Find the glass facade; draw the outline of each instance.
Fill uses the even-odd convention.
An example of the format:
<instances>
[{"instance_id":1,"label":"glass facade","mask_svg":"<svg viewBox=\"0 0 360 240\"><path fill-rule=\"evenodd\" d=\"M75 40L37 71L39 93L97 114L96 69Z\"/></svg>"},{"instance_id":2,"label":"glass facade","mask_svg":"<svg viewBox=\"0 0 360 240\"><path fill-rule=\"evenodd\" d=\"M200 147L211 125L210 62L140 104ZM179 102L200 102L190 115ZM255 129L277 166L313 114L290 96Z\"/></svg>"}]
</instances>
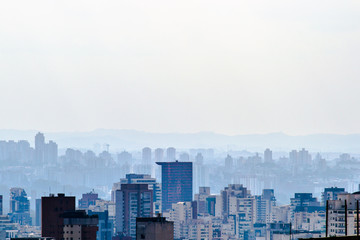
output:
<instances>
[{"instance_id":1,"label":"glass facade","mask_svg":"<svg viewBox=\"0 0 360 240\"><path fill-rule=\"evenodd\" d=\"M171 204L179 202L192 201L193 192L192 188L193 184L192 162L180 162L177 161L173 162L157 162L158 165L161 165L162 169L162 210L165 211L171 208Z\"/></svg>"}]
</instances>

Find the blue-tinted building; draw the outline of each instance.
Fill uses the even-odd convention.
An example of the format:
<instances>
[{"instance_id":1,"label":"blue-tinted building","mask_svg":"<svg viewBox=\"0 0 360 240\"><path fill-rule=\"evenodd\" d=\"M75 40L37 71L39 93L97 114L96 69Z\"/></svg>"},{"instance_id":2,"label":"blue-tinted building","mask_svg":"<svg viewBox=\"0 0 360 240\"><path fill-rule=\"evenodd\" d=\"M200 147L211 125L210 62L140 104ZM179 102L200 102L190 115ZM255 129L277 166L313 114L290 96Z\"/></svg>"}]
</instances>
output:
<instances>
[{"instance_id":1,"label":"blue-tinted building","mask_svg":"<svg viewBox=\"0 0 360 240\"><path fill-rule=\"evenodd\" d=\"M9 216L12 222L18 223L21 225L31 225L32 221L31 217L30 216L30 202L24 189L20 188L11 188L10 191L10 209Z\"/></svg>"},{"instance_id":2,"label":"blue-tinted building","mask_svg":"<svg viewBox=\"0 0 360 240\"><path fill-rule=\"evenodd\" d=\"M89 216L96 215L98 216L98 223L97 240L110 240L112 239L112 235L113 229L114 226L112 221L109 221L108 211L106 210L103 212L97 212L89 210L88 209L88 214Z\"/></svg>"},{"instance_id":3,"label":"blue-tinted building","mask_svg":"<svg viewBox=\"0 0 360 240\"><path fill-rule=\"evenodd\" d=\"M41 226L41 199L36 199L35 202L35 226Z\"/></svg>"},{"instance_id":4,"label":"blue-tinted building","mask_svg":"<svg viewBox=\"0 0 360 240\"><path fill-rule=\"evenodd\" d=\"M156 163L162 167L162 212L166 211L170 209L173 203L189 201L192 201L193 191L192 187L193 185L193 181L192 162L182 162L176 161L174 162L158 162Z\"/></svg>"}]
</instances>

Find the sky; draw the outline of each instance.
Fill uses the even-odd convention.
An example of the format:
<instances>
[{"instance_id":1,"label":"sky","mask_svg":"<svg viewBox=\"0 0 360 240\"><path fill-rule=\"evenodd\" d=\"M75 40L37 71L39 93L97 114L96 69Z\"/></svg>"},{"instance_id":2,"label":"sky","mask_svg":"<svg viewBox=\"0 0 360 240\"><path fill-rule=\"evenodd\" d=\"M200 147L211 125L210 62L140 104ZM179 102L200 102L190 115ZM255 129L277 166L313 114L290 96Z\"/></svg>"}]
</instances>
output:
<instances>
[{"instance_id":1,"label":"sky","mask_svg":"<svg viewBox=\"0 0 360 240\"><path fill-rule=\"evenodd\" d=\"M154 132L175 132L184 133L208 131L232 135L241 134L281 132L294 135L301 135L317 133L360 133L360 112L357 105L360 101L360 1L356 0L232 0L220 1L210 0L152 1L116 0L99 1L89 0L16 0L0 1L0 129L36 129L44 131L87 131L99 128L116 129L133 129Z\"/></svg>"}]
</instances>

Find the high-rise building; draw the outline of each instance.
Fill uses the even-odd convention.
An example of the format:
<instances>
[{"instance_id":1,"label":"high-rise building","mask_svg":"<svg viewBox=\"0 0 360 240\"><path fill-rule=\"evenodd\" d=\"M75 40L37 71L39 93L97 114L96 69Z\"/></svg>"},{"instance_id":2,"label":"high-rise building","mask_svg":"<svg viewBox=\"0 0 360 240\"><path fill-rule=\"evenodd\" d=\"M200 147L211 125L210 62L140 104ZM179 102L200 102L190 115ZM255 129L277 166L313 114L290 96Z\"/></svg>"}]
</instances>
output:
<instances>
[{"instance_id":1,"label":"high-rise building","mask_svg":"<svg viewBox=\"0 0 360 240\"><path fill-rule=\"evenodd\" d=\"M314 197L313 198L312 193L295 193L294 198L292 198L290 199L291 205L291 207L295 207L314 206L320 206L320 203L316 200L318 199Z\"/></svg>"},{"instance_id":2,"label":"high-rise building","mask_svg":"<svg viewBox=\"0 0 360 240\"><path fill-rule=\"evenodd\" d=\"M166 153L166 157L167 161L175 161L176 159L176 149L172 147L168 147L170 148L167 148Z\"/></svg>"},{"instance_id":3,"label":"high-rise building","mask_svg":"<svg viewBox=\"0 0 360 240\"><path fill-rule=\"evenodd\" d=\"M318 199L314 197L313 198L312 193L295 193L294 198L290 198L291 219L291 221L295 222L295 213L301 210L301 212L304 207L319 207L321 203L316 200Z\"/></svg>"},{"instance_id":4,"label":"high-rise building","mask_svg":"<svg viewBox=\"0 0 360 240\"><path fill-rule=\"evenodd\" d=\"M49 141L45 146L44 158L46 162L52 164L56 164L58 156L58 145L53 141Z\"/></svg>"},{"instance_id":5,"label":"high-rise building","mask_svg":"<svg viewBox=\"0 0 360 240\"><path fill-rule=\"evenodd\" d=\"M142 163L145 165L151 165L152 153L152 152L151 148L147 147L146 147L142 149Z\"/></svg>"},{"instance_id":6,"label":"high-rise building","mask_svg":"<svg viewBox=\"0 0 360 240\"><path fill-rule=\"evenodd\" d=\"M269 149L266 149L264 152L264 161L265 163L269 163L273 162L272 153L273 152Z\"/></svg>"},{"instance_id":7,"label":"high-rise building","mask_svg":"<svg viewBox=\"0 0 360 240\"><path fill-rule=\"evenodd\" d=\"M155 215L162 212L161 211L161 186L156 180L156 179L147 174L126 174L125 178L120 179L120 182L114 183L112 191L112 196L114 196L116 190L120 190L121 188L121 184L148 184L148 189L153 191L153 211Z\"/></svg>"},{"instance_id":8,"label":"high-rise building","mask_svg":"<svg viewBox=\"0 0 360 240\"><path fill-rule=\"evenodd\" d=\"M58 145L53 141L49 141L49 143L45 143L45 139L44 134L40 132L36 134L35 139L35 162L37 165L41 165L45 163L48 164L56 164L58 156Z\"/></svg>"},{"instance_id":9,"label":"high-rise building","mask_svg":"<svg viewBox=\"0 0 360 240\"><path fill-rule=\"evenodd\" d=\"M0 195L0 215L3 215L3 197L4 196Z\"/></svg>"},{"instance_id":10,"label":"high-rise building","mask_svg":"<svg viewBox=\"0 0 360 240\"><path fill-rule=\"evenodd\" d=\"M81 209L88 209L90 205L94 205L96 204L96 200L99 200L98 194L92 191L88 193L82 194L82 198L78 200L78 208Z\"/></svg>"},{"instance_id":11,"label":"high-rise building","mask_svg":"<svg viewBox=\"0 0 360 240\"><path fill-rule=\"evenodd\" d=\"M166 215L169 220L174 222L174 238L177 239L184 239L184 235L183 232L186 232L189 221L193 219L196 219L197 216L196 211L196 204L193 202L176 202L178 203L173 203L171 207L167 213L163 214Z\"/></svg>"},{"instance_id":12,"label":"high-rise building","mask_svg":"<svg viewBox=\"0 0 360 240\"><path fill-rule=\"evenodd\" d=\"M75 196L65 196L65 194L60 194L60 192L57 196L53 195L46 197L41 197L41 223L42 237L51 237L56 239L54 240L63 240L64 223L64 219L62 216L63 213L68 212L75 211Z\"/></svg>"},{"instance_id":13,"label":"high-rise building","mask_svg":"<svg viewBox=\"0 0 360 240\"><path fill-rule=\"evenodd\" d=\"M154 154L154 158L155 162L163 162L164 160L164 150L161 148L157 148L156 150L155 148ZM156 180L160 182L161 180L161 170L160 166L154 166Z\"/></svg>"},{"instance_id":14,"label":"high-rise building","mask_svg":"<svg viewBox=\"0 0 360 240\"><path fill-rule=\"evenodd\" d=\"M31 225L30 208L30 202L24 189L20 188L11 188L10 191L10 209L9 216L12 221L18 223L22 225Z\"/></svg>"},{"instance_id":15,"label":"high-rise building","mask_svg":"<svg viewBox=\"0 0 360 240\"><path fill-rule=\"evenodd\" d=\"M193 191L192 187L193 181L192 182L193 177L192 162L180 162L176 161L174 162L158 162L156 163L162 167L162 212L166 211L170 209L173 203L189 201L192 201Z\"/></svg>"},{"instance_id":16,"label":"high-rise building","mask_svg":"<svg viewBox=\"0 0 360 240\"><path fill-rule=\"evenodd\" d=\"M115 202L116 210L115 219L116 229L117 233L130 237L135 240L136 236L136 217L153 217L153 195L152 190L148 190L148 184L121 184L121 190L116 190L115 197Z\"/></svg>"},{"instance_id":17,"label":"high-rise building","mask_svg":"<svg viewBox=\"0 0 360 240\"><path fill-rule=\"evenodd\" d=\"M232 171L233 169L233 158L228 154L226 158L225 159L225 167L226 171Z\"/></svg>"},{"instance_id":18,"label":"high-rise building","mask_svg":"<svg viewBox=\"0 0 360 240\"><path fill-rule=\"evenodd\" d=\"M293 150L289 153L289 158L294 167L301 166L308 166L311 164L312 158L311 154L306 150L303 147L303 149L299 151Z\"/></svg>"},{"instance_id":19,"label":"high-rise building","mask_svg":"<svg viewBox=\"0 0 360 240\"><path fill-rule=\"evenodd\" d=\"M359 210L360 192L356 192L352 194L347 193L339 194L337 200L328 200L327 207L326 231L326 236L350 236L357 235L359 230L360 222L359 216L360 216Z\"/></svg>"},{"instance_id":20,"label":"high-rise building","mask_svg":"<svg viewBox=\"0 0 360 240\"><path fill-rule=\"evenodd\" d=\"M207 167L204 163L204 158L202 154L201 153L197 153L197 154L195 157L195 161L193 166L194 178L194 185L193 187L196 192L200 187L209 186L209 172L208 165Z\"/></svg>"},{"instance_id":21,"label":"high-rise building","mask_svg":"<svg viewBox=\"0 0 360 240\"><path fill-rule=\"evenodd\" d=\"M188 153L184 152L179 155L179 160L182 161L189 161L190 159L190 157Z\"/></svg>"},{"instance_id":22,"label":"high-rise building","mask_svg":"<svg viewBox=\"0 0 360 240\"><path fill-rule=\"evenodd\" d=\"M157 148L156 150L155 148L154 155L155 162L162 162L164 158L164 150L160 148Z\"/></svg>"},{"instance_id":23,"label":"high-rise building","mask_svg":"<svg viewBox=\"0 0 360 240\"><path fill-rule=\"evenodd\" d=\"M298 158L299 164L307 166L311 165L312 157L310 153L308 151L303 148L303 149L298 152Z\"/></svg>"},{"instance_id":24,"label":"high-rise building","mask_svg":"<svg viewBox=\"0 0 360 240\"><path fill-rule=\"evenodd\" d=\"M152 150L148 147L146 147L142 149L142 162L140 166L137 167L139 168L138 170L140 173L149 174L151 175L152 173Z\"/></svg>"},{"instance_id":25,"label":"high-rise building","mask_svg":"<svg viewBox=\"0 0 360 240\"><path fill-rule=\"evenodd\" d=\"M240 198L247 198L252 195L250 195L250 191L245 187L241 184L229 184L227 188L226 186L223 191L222 189L221 192L222 199L223 205L222 203L223 211L223 215L229 215L231 211L230 200L231 197Z\"/></svg>"},{"instance_id":26,"label":"high-rise building","mask_svg":"<svg viewBox=\"0 0 360 240\"><path fill-rule=\"evenodd\" d=\"M78 210L76 211L64 212L61 216L63 219L63 239L69 240L73 239L74 240L97 240L98 222L98 215L87 215L84 210Z\"/></svg>"},{"instance_id":27,"label":"high-rise building","mask_svg":"<svg viewBox=\"0 0 360 240\"><path fill-rule=\"evenodd\" d=\"M332 187L330 188L325 188L323 193L322 194L322 205L325 206L327 200L336 200L338 199L338 195L341 194L346 193L345 188Z\"/></svg>"},{"instance_id":28,"label":"high-rise building","mask_svg":"<svg viewBox=\"0 0 360 240\"><path fill-rule=\"evenodd\" d=\"M199 193L194 195L196 196L194 197L197 204L197 210L199 214L200 214L208 213L207 204L207 199L210 195L210 187L199 187Z\"/></svg>"},{"instance_id":29,"label":"high-rise building","mask_svg":"<svg viewBox=\"0 0 360 240\"><path fill-rule=\"evenodd\" d=\"M292 212L293 217L291 221L292 224L292 228L296 231L311 231L324 232L325 228L326 215L326 211L325 207L321 206L307 206L303 207L296 207L293 213Z\"/></svg>"},{"instance_id":30,"label":"high-rise building","mask_svg":"<svg viewBox=\"0 0 360 240\"><path fill-rule=\"evenodd\" d=\"M202 165L204 162L204 158L202 154L201 153L197 153L197 155L195 157L195 163L200 164L198 165Z\"/></svg>"},{"instance_id":31,"label":"high-rise building","mask_svg":"<svg viewBox=\"0 0 360 240\"><path fill-rule=\"evenodd\" d=\"M206 204L207 212L209 215L221 218L223 214L223 196L221 195L211 195L206 198Z\"/></svg>"},{"instance_id":32,"label":"high-rise building","mask_svg":"<svg viewBox=\"0 0 360 240\"><path fill-rule=\"evenodd\" d=\"M35 225L37 226L41 226L41 199L36 199L35 202Z\"/></svg>"},{"instance_id":33,"label":"high-rise building","mask_svg":"<svg viewBox=\"0 0 360 240\"><path fill-rule=\"evenodd\" d=\"M112 238L114 226L112 221L109 218L109 214L108 210L102 211L100 212L89 210L88 209L87 214L91 216L93 215L97 215L99 223L98 224L97 239L100 240L111 240Z\"/></svg>"},{"instance_id":34,"label":"high-rise building","mask_svg":"<svg viewBox=\"0 0 360 240\"><path fill-rule=\"evenodd\" d=\"M19 232L19 227L17 223L12 222L8 215L0 215L0 239L4 239L5 240L15 238L17 237L17 233Z\"/></svg>"},{"instance_id":35,"label":"high-rise building","mask_svg":"<svg viewBox=\"0 0 360 240\"><path fill-rule=\"evenodd\" d=\"M36 164L40 165L44 163L45 157L45 139L44 134L39 132L39 133L36 134L35 139L35 158Z\"/></svg>"},{"instance_id":36,"label":"high-rise building","mask_svg":"<svg viewBox=\"0 0 360 240\"><path fill-rule=\"evenodd\" d=\"M136 239L139 240L143 239L146 240L157 240L161 239L172 240L174 239L174 223L166 220L164 217L154 217L150 218L137 218L136 221Z\"/></svg>"},{"instance_id":37,"label":"high-rise building","mask_svg":"<svg viewBox=\"0 0 360 240\"><path fill-rule=\"evenodd\" d=\"M261 223L271 223L272 221L272 210L276 205L276 200L273 189L263 189L262 195L258 196L255 196L256 202L256 222Z\"/></svg>"},{"instance_id":38,"label":"high-rise building","mask_svg":"<svg viewBox=\"0 0 360 240\"><path fill-rule=\"evenodd\" d=\"M33 148L30 147L30 143L29 142L24 140L19 140L17 144L17 150L18 154L17 155L19 158L19 162L23 164L28 164L32 162L33 158Z\"/></svg>"},{"instance_id":39,"label":"high-rise building","mask_svg":"<svg viewBox=\"0 0 360 240\"><path fill-rule=\"evenodd\" d=\"M130 162L131 162L132 158L132 154L126 151L124 151L122 152L117 155L118 161L119 163Z\"/></svg>"}]
</instances>

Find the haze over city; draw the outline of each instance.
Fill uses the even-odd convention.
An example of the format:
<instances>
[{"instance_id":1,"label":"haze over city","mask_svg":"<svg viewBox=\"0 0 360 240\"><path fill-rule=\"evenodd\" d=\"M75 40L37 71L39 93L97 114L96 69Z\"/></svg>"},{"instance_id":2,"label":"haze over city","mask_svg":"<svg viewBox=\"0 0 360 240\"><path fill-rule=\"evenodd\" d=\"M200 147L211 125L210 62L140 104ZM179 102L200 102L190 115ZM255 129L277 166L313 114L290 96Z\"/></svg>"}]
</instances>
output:
<instances>
[{"instance_id":1,"label":"haze over city","mask_svg":"<svg viewBox=\"0 0 360 240\"><path fill-rule=\"evenodd\" d=\"M305 239L342 237L346 240L360 239L360 112L357 105L360 101L360 1L311 0L184 0L180 1L150 0L62 0L0 1L0 240L264 240Z\"/></svg>"}]
</instances>

